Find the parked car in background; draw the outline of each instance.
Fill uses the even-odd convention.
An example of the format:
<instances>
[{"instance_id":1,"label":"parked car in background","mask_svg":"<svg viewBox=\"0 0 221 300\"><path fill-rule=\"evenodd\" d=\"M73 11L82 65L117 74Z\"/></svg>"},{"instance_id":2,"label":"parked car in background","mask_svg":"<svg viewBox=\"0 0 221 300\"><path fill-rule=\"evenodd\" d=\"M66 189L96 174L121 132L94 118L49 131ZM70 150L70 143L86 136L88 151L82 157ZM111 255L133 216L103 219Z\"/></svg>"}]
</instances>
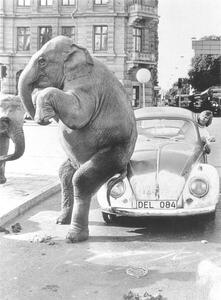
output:
<instances>
[{"instance_id":1,"label":"parked car in background","mask_svg":"<svg viewBox=\"0 0 221 300\"><path fill-rule=\"evenodd\" d=\"M209 98L211 100L217 99L221 99L221 86L213 86L209 88L201 93L201 95L202 99L207 98Z\"/></svg>"},{"instance_id":2,"label":"parked car in background","mask_svg":"<svg viewBox=\"0 0 221 300\"><path fill-rule=\"evenodd\" d=\"M211 165L207 163L207 157L203 143L200 138L199 129L194 113L186 109L174 107L149 107L135 110L135 113L138 135L136 146L127 171L127 176L123 177L118 174L106 182L100 189L97 194L97 198L101 208L104 221L107 223L112 223L117 216L130 216L134 217L157 216L185 216L207 214L214 214L219 198L219 176L217 170Z\"/></svg>"},{"instance_id":3,"label":"parked car in background","mask_svg":"<svg viewBox=\"0 0 221 300\"><path fill-rule=\"evenodd\" d=\"M211 97L212 95L212 100L216 101L221 109L221 86L215 86L211 88L211 93L212 93Z\"/></svg>"},{"instance_id":4,"label":"parked car in background","mask_svg":"<svg viewBox=\"0 0 221 300\"><path fill-rule=\"evenodd\" d=\"M190 101L189 108L192 112L199 113L205 110L209 110L212 111L213 115L216 116L220 116L221 109L220 106L217 101L214 100L216 99L211 99L207 97L202 97L201 94L197 94L189 96Z\"/></svg>"},{"instance_id":5,"label":"parked car in background","mask_svg":"<svg viewBox=\"0 0 221 300\"><path fill-rule=\"evenodd\" d=\"M169 100L168 98L168 106L176 106L176 102L174 98L170 98Z\"/></svg>"},{"instance_id":6,"label":"parked car in background","mask_svg":"<svg viewBox=\"0 0 221 300\"><path fill-rule=\"evenodd\" d=\"M189 95L185 94L180 94L182 95L178 95L175 97L176 105L177 107L181 107L183 108L190 109L190 105L191 101L189 97Z\"/></svg>"},{"instance_id":7,"label":"parked car in background","mask_svg":"<svg viewBox=\"0 0 221 300\"><path fill-rule=\"evenodd\" d=\"M192 112L199 113L203 110L202 105L203 100L202 99L200 95L201 94L194 94L189 96L190 101L189 108Z\"/></svg>"},{"instance_id":8,"label":"parked car in background","mask_svg":"<svg viewBox=\"0 0 221 300\"><path fill-rule=\"evenodd\" d=\"M214 114L215 116L219 116L221 111L221 87L217 86L213 86L206 90L201 93L201 97L206 104L209 108Z\"/></svg>"},{"instance_id":9,"label":"parked car in background","mask_svg":"<svg viewBox=\"0 0 221 300\"><path fill-rule=\"evenodd\" d=\"M213 115L216 116L220 116L220 106L216 100L212 99L213 100L203 100L202 105L202 110L208 110L212 111Z\"/></svg>"}]
</instances>

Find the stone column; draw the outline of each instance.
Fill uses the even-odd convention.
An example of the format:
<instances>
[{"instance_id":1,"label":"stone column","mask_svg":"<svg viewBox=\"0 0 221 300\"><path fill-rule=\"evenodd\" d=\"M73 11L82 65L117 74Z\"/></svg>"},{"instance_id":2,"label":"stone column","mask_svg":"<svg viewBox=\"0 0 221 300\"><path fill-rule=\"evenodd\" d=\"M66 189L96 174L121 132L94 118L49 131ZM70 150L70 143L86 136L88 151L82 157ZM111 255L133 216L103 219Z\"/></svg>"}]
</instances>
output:
<instances>
[{"instance_id":1,"label":"stone column","mask_svg":"<svg viewBox=\"0 0 221 300\"><path fill-rule=\"evenodd\" d=\"M33 14L39 13L38 12L38 1L36 0L31 0L30 4L31 2L31 9Z\"/></svg>"},{"instance_id":2,"label":"stone column","mask_svg":"<svg viewBox=\"0 0 221 300\"><path fill-rule=\"evenodd\" d=\"M0 3L0 52L3 52L4 48L4 0L1 0Z\"/></svg>"}]
</instances>

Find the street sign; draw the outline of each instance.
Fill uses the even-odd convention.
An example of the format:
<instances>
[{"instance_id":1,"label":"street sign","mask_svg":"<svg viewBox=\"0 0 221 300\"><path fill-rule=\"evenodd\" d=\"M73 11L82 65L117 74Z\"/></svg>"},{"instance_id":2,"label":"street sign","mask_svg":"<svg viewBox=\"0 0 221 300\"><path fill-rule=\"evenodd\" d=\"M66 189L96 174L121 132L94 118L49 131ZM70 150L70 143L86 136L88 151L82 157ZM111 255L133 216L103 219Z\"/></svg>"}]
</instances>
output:
<instances>
[{"instance_id":1,"label":"street sign","mask_svg":"<svg viewBox=\"0 0 221 300\"><path fill-rule=\"evenodd\" d=\"M154 90L157 91L161 90L161 87L157 86L154 86Z\"/></svg>"}]
</instances>

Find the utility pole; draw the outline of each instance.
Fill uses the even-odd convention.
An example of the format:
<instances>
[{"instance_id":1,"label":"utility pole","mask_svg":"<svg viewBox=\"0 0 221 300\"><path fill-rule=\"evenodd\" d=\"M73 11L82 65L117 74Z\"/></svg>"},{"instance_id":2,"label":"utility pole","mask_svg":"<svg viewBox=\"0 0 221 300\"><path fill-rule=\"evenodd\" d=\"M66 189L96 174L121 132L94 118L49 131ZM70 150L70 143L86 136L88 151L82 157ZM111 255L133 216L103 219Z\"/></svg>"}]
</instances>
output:
<instances>
[{"instance_id":1,"label":"utility pole","mask_svg":"<svg viewBox=\"0 0 221 300\"><path fill-rule=\"evenodd\" d=\"M181 106L181 99L182 85L182 78L179 78L178 81L178 90L179 102L178 106L179 105L180 108Z\"/></svg>"}]
</instances>

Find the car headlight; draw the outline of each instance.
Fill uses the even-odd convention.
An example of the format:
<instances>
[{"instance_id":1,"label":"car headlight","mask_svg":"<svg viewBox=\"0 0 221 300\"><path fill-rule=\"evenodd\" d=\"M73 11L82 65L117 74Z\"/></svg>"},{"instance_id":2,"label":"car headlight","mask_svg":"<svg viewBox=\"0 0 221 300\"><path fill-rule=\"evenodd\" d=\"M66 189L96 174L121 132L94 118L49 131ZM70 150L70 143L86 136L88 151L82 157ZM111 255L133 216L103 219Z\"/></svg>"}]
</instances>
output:
<instances>
[{"instance_id":1,"label":"car headlight","mask_svg":"<svg viewBox=\"0 0 221 300\"><path fill-rule=\"evenodd\" d=\"M110 193L111 197L116 198L118 198L122 196L125 192L126 187L124 182L122 180L118 182L111 187Z\"/></svg>"},{"instance_id":2,"label":"car headlight","mask_svg":"<svg viewBox=\"0 0 221 300\"><path fill-rule=\"evenodd\" d=\"M204 196L208 193L209 187L208 182L205 180L201 178L194 178L190 181L189 185L189 189L192 195L196 197L200 197L200 198Z\"/></svg>"}]
</instances>

